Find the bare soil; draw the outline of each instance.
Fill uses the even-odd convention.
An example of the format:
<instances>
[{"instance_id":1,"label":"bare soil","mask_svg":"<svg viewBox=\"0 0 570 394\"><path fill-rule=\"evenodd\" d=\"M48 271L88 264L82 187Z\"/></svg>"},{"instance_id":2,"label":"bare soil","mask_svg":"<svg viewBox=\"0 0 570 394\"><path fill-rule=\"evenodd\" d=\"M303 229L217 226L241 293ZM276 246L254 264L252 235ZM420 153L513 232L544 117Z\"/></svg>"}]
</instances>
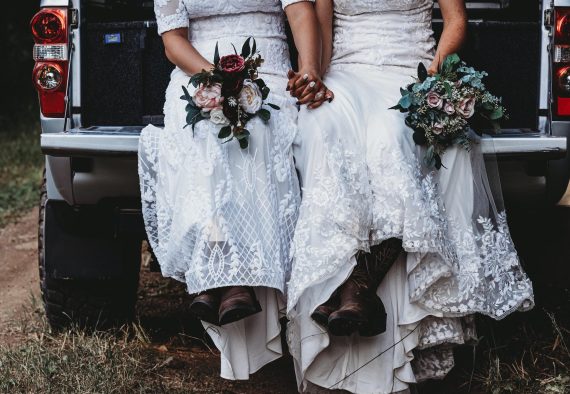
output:
<instances>
[{"instance_id":1,"label":"bare soil","mask_svg":"<svg viewBox=\"0 0 570 394\"><path fill-rule=\"evenodd\" d=\"M168 382L167 387L177 387L184 392L215 393L297 393L292 362L288 356L271 364L255 375L250 381L240 382L228 382L219 378L219 356L216 349L205 334L199 322L189 316L186 311L190 300L183 286L176 282L162 277L160 273L151 273L143 258L143 265L137 310L141 326L150 337L151 355L160 366L162 379ZM30 311L40 298L37 258L37 228L38 210L34 209L0 230L0 344L13 345L26 340L30 331L22 329L23 320L35 317Z\"/></svg>"},{"instance_id":2,"label":"bare soil","mask_svg":"<svg viewBox=\"0 0 570 394\"><path fill-rule=\"evenodd\" d=\"M10 335L6 335L14 322L18 319L24 305L31 302L32 297L39 298L39 283L37 259L37 226L38 210L34 209L14 223L0 229L0 340L9 340L14 338Z\"/></svg>"},{"instance_id":3,"label":"bare soil","mask_svg":"<svg viewBox=\"0 0 570 394\"><path fill-rule=\"evenodd\" d=\"M418 388L419 393L439 393L530 392L525 388L562 381L552 392L570 392L570 353L565 343L570 343L570 293L568 285L570 246L570 208L561 207L546 211L517 203L516 199L510 201L510 221L512 233L526 268L535 285L537 306L531 313L515 314L498 323L486 318L478 319L480 343L476 348L467 347L456 349L456 367L444 381L425 384ZM137 313L140 325L150 338L149 357L158 365L161 382L166 382L167 392L194 393L297 393L291 358L287 356L269 365L245 382L228 382L219 378L219 356L202 329L201 325L187 313L190 299L182 285L149 270L148 263L143 259ZM23 319L30 319L30 306L33 298L39 300L39 290L37 264L37 209L34 209L12 224L0 229L0 345L16 344L26 339L26 330L22 330Z\"/></svg>"}]
</instances>

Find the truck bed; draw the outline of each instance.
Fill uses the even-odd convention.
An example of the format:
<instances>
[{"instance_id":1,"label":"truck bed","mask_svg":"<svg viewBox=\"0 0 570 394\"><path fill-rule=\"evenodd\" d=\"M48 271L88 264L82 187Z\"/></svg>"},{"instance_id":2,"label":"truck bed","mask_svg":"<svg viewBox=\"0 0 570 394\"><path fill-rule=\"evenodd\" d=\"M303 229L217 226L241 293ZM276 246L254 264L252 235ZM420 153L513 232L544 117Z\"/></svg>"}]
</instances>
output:
<instances>
[{"instance_id":1,"label":"truck bed","mask_svg":"<svg viewBox=\"0 0 570 394\"><path fill-rule=\"evenodd\" d=\"M162 116L165 92L173 66L166 58L161 40L157 33L155 20L123 21L125 13L92 13L95 19L88 19L82 25L82 103L81 108L74 108L74 113L81 113L82 127L101 126L142 126L150 123L160 125L163 121ZM489 72L487 86L496 94L503 97L505 106L509 109L510 118L503 126L507 129L534 131L538 130L540 75L540 26L536 1L516 0L506 10L483 13L477 9L470 10L469 32L467 41L461 55L470 65ZM441 34L443 24L438 10L435 10L434 27L437 37ZM148 6L140 16L150 16ZM112 15L119 17L118 21L109 21ZM506 5L508 1L496 3Z\"/></svg>"}]
</instances>

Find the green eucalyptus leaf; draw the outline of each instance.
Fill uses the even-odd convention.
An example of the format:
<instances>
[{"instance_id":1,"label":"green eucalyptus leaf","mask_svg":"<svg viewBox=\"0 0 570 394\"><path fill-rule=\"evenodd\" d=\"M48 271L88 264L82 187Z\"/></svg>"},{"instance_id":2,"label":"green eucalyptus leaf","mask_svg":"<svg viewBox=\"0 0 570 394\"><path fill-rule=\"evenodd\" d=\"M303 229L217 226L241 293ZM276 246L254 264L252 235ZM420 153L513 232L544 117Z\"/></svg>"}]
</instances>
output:
<instances>
[{"instance_id":1,"label":"green eucalyptus leaf","mask_svg":"<svg viewBox=\"0 0 570 394\"><path fill-rule=\"evenodd\" d=\"M450 98L452 95L452 87L450 83L446 81L444 84L444 85L446 92L447 97Z\"/></svg>"},{"instance_id":2,"label":"green eucalyptus leaf","mask_svg":"<svg viewBox=\"0 0 570 394\"><path fill-rule=\"evenodd\" d=\"M495 107L492 103L486 102L485 101L482 105L483 109L487 110L488 111L493 111Z\"/></svg>"},{"instance_id":3,"label":"green eucalyptus leaf","mask_svg":"<svg viewBox=\"0 0 570 394\"><path fill-rule=\"evenodd\" d=\"M216 68L219 65L220 59L218 43L217 41L215 48L214 59L214 64Z\"/></svg>"},{"instance_id":4,"label":"green eucalyptus leaf","mask_svg":"<svg viewBox=\"0 0 570 394\"><path fill-rule=\"evenodd\" d=\"M252 52L250 45L250 43L251 37L248 37L244 43L242 47L241 55L244 59L248 57L249 57Z\"/></svg>"},{"instance_id":5,"label":"green eucalyptus leaf","mask_svg":"<svg viewBox=\"0 0 570 394\"><path fill-rule=\"evenodd\" d=\"M428 73L426 68L424 64L420 62L418 66L418 80L419 78L420 82L424 82L428 77Z\"/></svg>"},{"instance_id":6,"label":"green eucalyptus leaf","mask_svg":"<svg viewBox=\"0 0 570 394\"><path fill-rule=\"evenodd\" d=\"M267 99L268 96L270 92L270 88L266 86L262 87L264 88L261 88L262 95L262 99L264 100Z\"/></svg>"},{"instance_id":7,"label":"green eucalyptus leaf","mask_svg":"<svg viewBox=\"0 0 570 394\"><path fill-rule=\"evenodd\" d=\"M194 114L189 112L188 114L187 112L186 119L186 123L189 125L191 125L193 121L193 120L196 115L194 112Z\"/></svg>"},{"instance_id":8,"label":"green eucalyptus leaf","mask_svg":"<svg viewBox=\"0 0 570 394\"><path fill-rule=\"evenodd\" d=\"M253 40L252 47L252 55L255 55L257 51L257 47L255 38L252 37L252 42Z\"/></svg>"},{"instance_id":9,"label":"green eucalyptus leaf","mask_svg":"<svg viewBox=\"0 0 570 394\"><path fill-rule=\"evenodd\" d=\"M222 127L218 135L218 138L223 139L228 138L232 133L232 131L231 126L224 126L226 127Z\"/></svg>"},{"instance_id":10,"label":"green eucalyptus leaf","mask_svg":"<svg viewBox=\"0 0 570 394\"><path fill-rule=\"evenodd\" d=\"M412 104L412 100L410 96L411 95L408 95L401 98L398 104L403 109L409 109Z\"/></svg>"},{"instance_id":11,"label":"green eucalyptus leaf","mask_svg":"<svg viewBox=\"0 0 570 394\"><path fill-rule=\"evenodd\" d=\"M442 68L442 72L443 74L447 74L453 72L456 66L462 62L457 54L451 54L446 57L443 63Z\"/></svg>"},{"instance_id":12,"label":"green eucalyptus leaf","mask_svg":"<svg viewBox=\"0 0 570 394\"><path fill-rule=\"evenodd\" d=\"M496 107L493 112L489 114L489 118L492 120L497 120L501 119L504 115L504 112L502 108L500 107Z\"/></svg>"},{"instance_id":13,"label":"green eucalyptus leaf","mask_svg":"<svg viewBox=\"0 0 570 394\"><path fill-rule=\"evenodd\" d=\"M245 139L249 138L250 134L249 130L245 129L241 129L243 130L238 134L235 137L239 140Z\"/></svg>"},{"instance_id":14,"label":"green eucalyptus leaf","mask_svg":"<svg viewBox=\"0 0 570 394\"><path fill-rule=\"evenodd\" d=\"M198 112L201 110L192 102L194 101L189 101L185 108L186 112L192 112L196 111Z\"/></svg>"},{"instance_id":15,"label":"green eucalyptus leaf","mask_svg":"<svg viewBox=\"0 0 570 394\"><path fill-rule=\"evenodd\" d=\"M266 84L263 79L259 78L253 81L258 85L258 87L261 89L266 86Z\"/></svg>"},{"instance_id":16,"label":"green eucalyptus leaf","mask_svg":"<svg viewBox=\"0 0 570 394\"><path fill-rule=\"evenodd\" d=\"M269 110L262 108L257 113L257 114L262 120L266 122L270 120L271 116L271 112Z\"/></svg>"},{"instance_id":17,"label":"green eucalyptus leaf","mask_svg":"<svg viewBox=\"0 0 570 394\"><path fill-rule=\"evenodd\" d=\"M186 87L184 86L182 86L182 87L184 94L185 100L190 101L188 102L192 101L192 99Z\"/></svg>"},{"instance_id":18,"label":"green eucalyptus leaf","mask_svg":"<svg viewBox=\"0 0 570 394\"><path fill-rule=\"evenodd\" d=\"M239 139L239 144L241 149L247 149L249 145L248 139L246 138L242 138L244 139Z\"/></svg>"},{"instance_id":19,"label":"green eucalyptus leaf","mask_svg":"<svg viewBox=\"0 0 570 394\"><path fill-rule=\"evenodd\" d=\"M276 110L280 110L280 107L276 105L271 103L267 103L267 105Z\"/></svg>"}]
</instances>

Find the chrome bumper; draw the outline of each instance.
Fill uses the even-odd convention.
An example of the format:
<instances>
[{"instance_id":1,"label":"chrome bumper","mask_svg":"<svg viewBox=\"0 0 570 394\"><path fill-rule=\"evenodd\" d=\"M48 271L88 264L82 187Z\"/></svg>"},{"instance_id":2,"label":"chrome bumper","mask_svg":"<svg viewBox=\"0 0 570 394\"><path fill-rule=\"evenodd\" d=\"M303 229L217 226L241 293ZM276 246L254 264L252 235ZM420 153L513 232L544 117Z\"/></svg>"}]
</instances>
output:
<instances>
[{"instance_id":1,"label":"chrome bumper","mask_svg":"<svg viewBox=\"0 0 570 394\"><path fill-rule=\"evenodd\" d=\"M44 133L41 137L41 147L44 154L52 156L75 157L136 156L138 152L138 145L141 127L96 127L98 128L82 129L59 133ZM494 154L501 158L541 159L550 160L559 159L566 156L567 146L566 136L548 136L538 133L505 133L494 137L482 138L481 147L484 154Z\"/></svg>"}]
</instances>

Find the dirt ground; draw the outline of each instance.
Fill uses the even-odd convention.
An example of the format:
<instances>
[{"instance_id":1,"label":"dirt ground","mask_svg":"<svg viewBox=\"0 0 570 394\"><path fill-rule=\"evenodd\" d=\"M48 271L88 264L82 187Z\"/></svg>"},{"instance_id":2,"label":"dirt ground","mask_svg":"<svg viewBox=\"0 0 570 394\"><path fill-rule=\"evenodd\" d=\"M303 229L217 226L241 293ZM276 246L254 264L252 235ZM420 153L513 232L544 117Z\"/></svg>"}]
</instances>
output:
<instances>
[{"instance_id":1,"label":"dirt ground","mask_svg":"<svg viewBox=\"0 0 570 394\"><path fill-rule=\"evenodd\" d=\"M27 302L31 302L32 297L39 297L37 254L37 227L38 211L34 209L16 222L0 230L0 337L9 330L11 322L19 318L23 305Z\"/></svg>"},{"instance_id":2,"label":"dirt ground","mask_svg":"<svg viewBox=\"0 0 570 394\"><path fill-rule=\"evenodd\" d=\"M143 261L137 313L141 325L150 337L152 347L167 367L168 372L163 379L181 379L182 385L190 384L201 388L190 392L217 393L297 393L291 358L287 356L266 367L247 382L227 382L218 378L219 358L215 349L208 340L199 323L187 314L189 299L183 286L173 281L162 278L160 273L151 273ZM512 233L526 268L535 285L537 307L530 313L516 314L501 322L491 322L487 319L482 319L482 336L504 344L513 342L512 353L525 355L529 341L512 341L511 333L523 324L540 333L530 337L531 342L543 332L550 336L551 330L544 312L553 312L567 328L570 322L569 311L570 294L567 283L570 267L568 260L570 253L570 207L562 207L546 212L539 209L529 209L529 202L521 202L516 193L509 198L509 211ZM37 264L37 208L19 218L17 222L0 229L0 344L8 344L19 340L17 326L21 321L24 309L31 305L33 297L39 300L39 290ZM418 389L419 393L453 393L466 392L466 383L472 375L475 352L469 348L456 352L456 367L444 382L437 382ZM483 391L471 390L471 394Z\"/></svg>"},{"instance_id":3,"label":"dirt ground","mask_svg":"<svg viewBox=\"0 0 570 394\"><path fill-rule=\"evenodd\" d=\"M186 313L189 299L183 286L171 280L165 279L158 273L151 273L143 264L137 311L141 325L150 336L152 347L167 366L167 373L164 378L185 382L189 387L194 387L198 384L201 389L190 392L213 393L274 393L281 394L297 392L291 358L286 357L266 367L247 382L229 382L219 379L219 358L217 352L204 333L200 324ZM12 344L26 339L21 330L22 319L30 318L29 309L40 296L37 260L37 224L38 212L35 208L15 222L0 230L0 344Z\"/></svg>"}]
</instances>

